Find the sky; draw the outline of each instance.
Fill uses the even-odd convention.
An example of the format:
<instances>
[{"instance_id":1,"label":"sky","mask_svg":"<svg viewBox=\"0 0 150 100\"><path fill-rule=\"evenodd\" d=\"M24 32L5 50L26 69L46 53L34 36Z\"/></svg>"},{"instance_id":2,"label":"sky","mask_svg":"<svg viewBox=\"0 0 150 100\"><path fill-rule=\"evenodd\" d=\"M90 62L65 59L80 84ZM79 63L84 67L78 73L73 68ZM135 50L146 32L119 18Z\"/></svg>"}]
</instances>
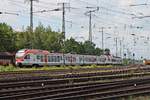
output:
<instances>
[{"instance_id":1,"label":"sky","mask_svg":"<svg viewBox=\"0 0 150 100\"><path fill-rule=\"evenodd\" d=\"M58 8L62 9L61 3L66 2L65 8L66 14L65 12L66 34L66 39L72 37L78 41L82 41L88 40L89 32L89 16L85 13L87 13L91 10L95 10L99 8L98 10L92 13L92 40L96 45L98 47L102 48L102 27L104 27L104 47L110 49L112 54L119 56L123 56L123 54L127 54L126 58L127 57L133 58L133 52L136 59L140 59L141 57L145 58L150 59L150 33L149 35L150 30L149 25L150 27L150 17L143 17L146 16L150 16L150 0L34 0L33 4L33 8L34 12L45 10L49 10L48 12L38 13L34 13L34 17L33 19L34 25L34 29L40 22L45 26L51 26L54 31L61 32L62 20L62 11L49 11ZM12 14L4 14L6 13L0 15L0 22L4 22L13 27L14 31L23 31L26 27L30 25L30 0L0 0L3 3L0 3L0 11L10 13Z\"/></svg>"}]
</instances>

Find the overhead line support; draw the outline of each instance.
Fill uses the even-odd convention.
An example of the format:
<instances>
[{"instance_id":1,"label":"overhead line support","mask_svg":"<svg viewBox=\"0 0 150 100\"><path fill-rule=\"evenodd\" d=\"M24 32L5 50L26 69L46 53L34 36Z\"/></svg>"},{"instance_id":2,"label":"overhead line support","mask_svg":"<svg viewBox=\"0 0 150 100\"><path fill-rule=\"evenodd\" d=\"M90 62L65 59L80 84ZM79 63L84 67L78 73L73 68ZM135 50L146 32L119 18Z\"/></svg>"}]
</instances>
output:
<instances>
[{"instance_id":1,"label":"overhead line support","mask_svg":"<svg viewBox=\"0 0 150 100\"><path fill-rule=\"evenodd\" d=\"M69 3L67 3L63 2L63 3L58 3L59 6L61 4L62 6L62 32L64 40L66 39L66 35L65 26L65 12L66 14L65 7L66 9L65 5Z\"/></svg>"},{"instance_id":2,"label":"overhead line support","mask_svg":"<svg viewBox=\"0 0 150 100\"><path fill-rule=\"evenodd\" d=\"M89 16L89 41L92 42L92 13L98 11L99 9L99 7L96 7L98 8L94 10L90 10L85 13L85 15ZM85 7L88 8L93 8L91 7Z\"/></svg>"}]
</instances>

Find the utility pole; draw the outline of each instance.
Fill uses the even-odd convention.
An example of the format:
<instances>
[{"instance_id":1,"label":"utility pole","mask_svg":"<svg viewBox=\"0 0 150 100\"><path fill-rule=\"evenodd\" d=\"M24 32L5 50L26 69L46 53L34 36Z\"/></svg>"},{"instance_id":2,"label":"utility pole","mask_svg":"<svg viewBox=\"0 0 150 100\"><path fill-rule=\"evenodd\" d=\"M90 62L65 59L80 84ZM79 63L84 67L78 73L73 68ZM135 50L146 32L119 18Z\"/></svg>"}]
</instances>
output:
<instances>
[{"instance_id":1,"label":"utility pole","mask_svg":"<svg viewBox=\"0 0 150 100\"><path fill-rule=\"evenodd\" d=\"M104 27L98 28L101 30L98 32L101 32L101 44L103 52L102 52L104 55Z\"/></svg>"},{"instance_id":2,"label":"utility pole","mask_svg":"<svg viewBox=\"0 0 150 100\"><path fill-rule=\"evenodd\" d=\"M64 44L66 37L65 24L65 15L66 11L65 10L66 6L65 8L66 4L69 4L67 3L63 3L65 2L61 3L58 3L58 5L62 5L62 28L63 40L63 44L62 42L63 46L65 46L65 42ZM62 53L63 51L63 65L65 65L65 61L64 48L63 49Z\"/></svg>"},{"instance_id":3,"label":"utility pole","mask_svg":"<svg viewBox=\"0 0 150 100\"><path fill-rule=\"evenodd\" d=\"M97 6L95 10L90 10L85 13L85 15L89 16L89 41L92 42L92 13L98 11L99 10L99 6L98 8ZM85 7L88 8L94 8L92 7Z\"/></svg>"},{"instance_id":4,"label":"utility pole","mask_svg":"<svg viewBox=\"0 0 150 100\"><path fill-rule=\"evenodd\" d=\"M62 33L64 37L64 41L66 39L65 32L65 3L62 3L62 10L63 8L62 15Z\"/></svg>"},{"instance_id":5,"label":"utility pole","mask_svg":"<svg viewBox=\"0 0 150 100\"><path fill-rule=\"evenodd\" d=\"M118 56L118 53L117 55L118 51L118 40L116 36L115 40L116 44L116 56Z\"/></svg>"},{"instance_id":6,"label":"utility pole","mask_svg":"<svg viewBox=\"0 0 150 100\"><path fill-rule=\"evenodd\" d=\"M120 57L122 57L122 43L121 39L119 40L120 44Z\"/></svg>"},{"instance_id":7,"label":"utility pole","mask_svg":"<svg viewBox=\"0 0 150 100\"><path fill-rule=\"evenodd\" d=\"M99 28L101 29L100 33L101 31L102 35L101 34L102 38L101 36L102 42L102 49L104 49L104 27Z\"/></svg>"},{"instance_id":8,"label":"utility pole","mask_svg":"<svg viewBox=\"0 0 150 100\"><path fill-rule=\"evenodd\" d=\"M29 0L30 2L30 34L34 33L33 32L33 1L39 1L37 0ZM33 44L31 43L29 43L30 46L28 47L33 48ZM34 35L33 38L34 40Z\"/></svg>"},{"instance_id":9,"label":"utility pole","mask_svg":"<svg viewBox=\"0 0 150 100\"><path fill-rule=\"evenodd\" d=\"M89 41L93 42L92 41L92 19L91 15L93 15L91 13L93 12L89 11Z\"/></svg>"},{"instance_id":10,"label":"utility pole","mask_svg":"<svg viewBox=\"0 0 150 100\"><path fill-rule=\"evenodd\" d=\"M34 33L33 32L33 0L30 0L30 34ZM33 48L33 43L29 43L29 47L32 48ZM34 40L34 37L33 38Z\"/></svg>"},{"instance_id":11,"label":"utility pole","mask_svg":"<svg viewBox=\"0 0 150 100\"><path fill-rule=\"evenodd\" d=\"M30 0L30 32L33 33L33 1L39 1L37 0Z\"/></svg>"},{"instance_id":12,"label":"utility pole","mask_svg":"<svg viewBox=\"0 0 150 100\"><path fill-rule=\"evenodd\" d=\"M36 1L34 0L30 0L30 33L33 33L33 1Z\"/></svg>"},{"instance_id":13,"label":"utility pole","mask_svg":"<svg viewBox=\"0 0 150 100\"><path fill-rule=\"evenodd\" d=\"M58 3L59 6L61 4L62 6L62 32L64 40L66 39L66 35L65 26L65 13L66 13L65 9L65 5L69 3L66 3L62 2L64 3Z\"/></svg>"}]
</instances>

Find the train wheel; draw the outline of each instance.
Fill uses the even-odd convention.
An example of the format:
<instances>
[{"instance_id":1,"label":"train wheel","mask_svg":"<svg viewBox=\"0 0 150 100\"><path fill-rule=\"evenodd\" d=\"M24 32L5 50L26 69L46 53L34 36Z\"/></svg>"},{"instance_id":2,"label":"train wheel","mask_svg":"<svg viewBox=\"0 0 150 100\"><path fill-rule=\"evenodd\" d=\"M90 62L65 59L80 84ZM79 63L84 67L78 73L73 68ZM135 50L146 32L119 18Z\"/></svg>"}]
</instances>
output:
<instances>
[{"instance_id":1,"label":"train wheel","mask_svg":"<svg viewBox=\"0 0 150 100\"><path fill-rule=\"evenodd\" d=\"M34 64L31 66L36 67L41 67L37 64Z\"/></svg>"},{"instance_id":2,"label":"train wheel","mask_svg":"<svg viewBox=\"0 0 150 100\"><path fill-rule=\"evenodd\" d=\"M19 67L23 67L21 63L18 64Z\"/></svg>"}]
</instances>

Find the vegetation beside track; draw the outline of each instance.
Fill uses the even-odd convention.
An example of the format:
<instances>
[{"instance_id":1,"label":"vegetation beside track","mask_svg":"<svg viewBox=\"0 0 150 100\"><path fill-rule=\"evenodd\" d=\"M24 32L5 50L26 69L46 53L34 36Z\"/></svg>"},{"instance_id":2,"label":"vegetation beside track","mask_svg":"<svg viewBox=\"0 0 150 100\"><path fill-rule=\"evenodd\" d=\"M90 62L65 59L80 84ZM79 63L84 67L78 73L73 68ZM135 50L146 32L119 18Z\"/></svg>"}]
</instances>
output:
<instances>
[{"instance_id":1,"label":"vegetation beside track","mask_svg":"<svg viewBox=\"0 0 150 100\"><path fill-rule=\"evenodd\" d=\"M11 65L8 66L0 66L0 72L5 72L20 71L28 71L32 70L30 71L34 70L32 71L37 70L62 70L60 69L64 70L62 69L68 69L72 70L74 69L89 68L109 68L107 69L112 68L117 66L108 65L106 66L99 66L95 65L87 66L51 66L37 67L21 67L23 68L13 66Z\"/></svg>"},{"instance_id":2,"label":"vegetation beside track","mask_svg":"<svg viewBox=\"0 0 150 100\"><path fill-rule=\"evenodd\" d=\"M133 96L129 96L128 98L123 98L119 100L150 100L150 96L149 95L145 96L147 95L143 96L135 96L137 97Z\"/></svg>"}]
</instances>

